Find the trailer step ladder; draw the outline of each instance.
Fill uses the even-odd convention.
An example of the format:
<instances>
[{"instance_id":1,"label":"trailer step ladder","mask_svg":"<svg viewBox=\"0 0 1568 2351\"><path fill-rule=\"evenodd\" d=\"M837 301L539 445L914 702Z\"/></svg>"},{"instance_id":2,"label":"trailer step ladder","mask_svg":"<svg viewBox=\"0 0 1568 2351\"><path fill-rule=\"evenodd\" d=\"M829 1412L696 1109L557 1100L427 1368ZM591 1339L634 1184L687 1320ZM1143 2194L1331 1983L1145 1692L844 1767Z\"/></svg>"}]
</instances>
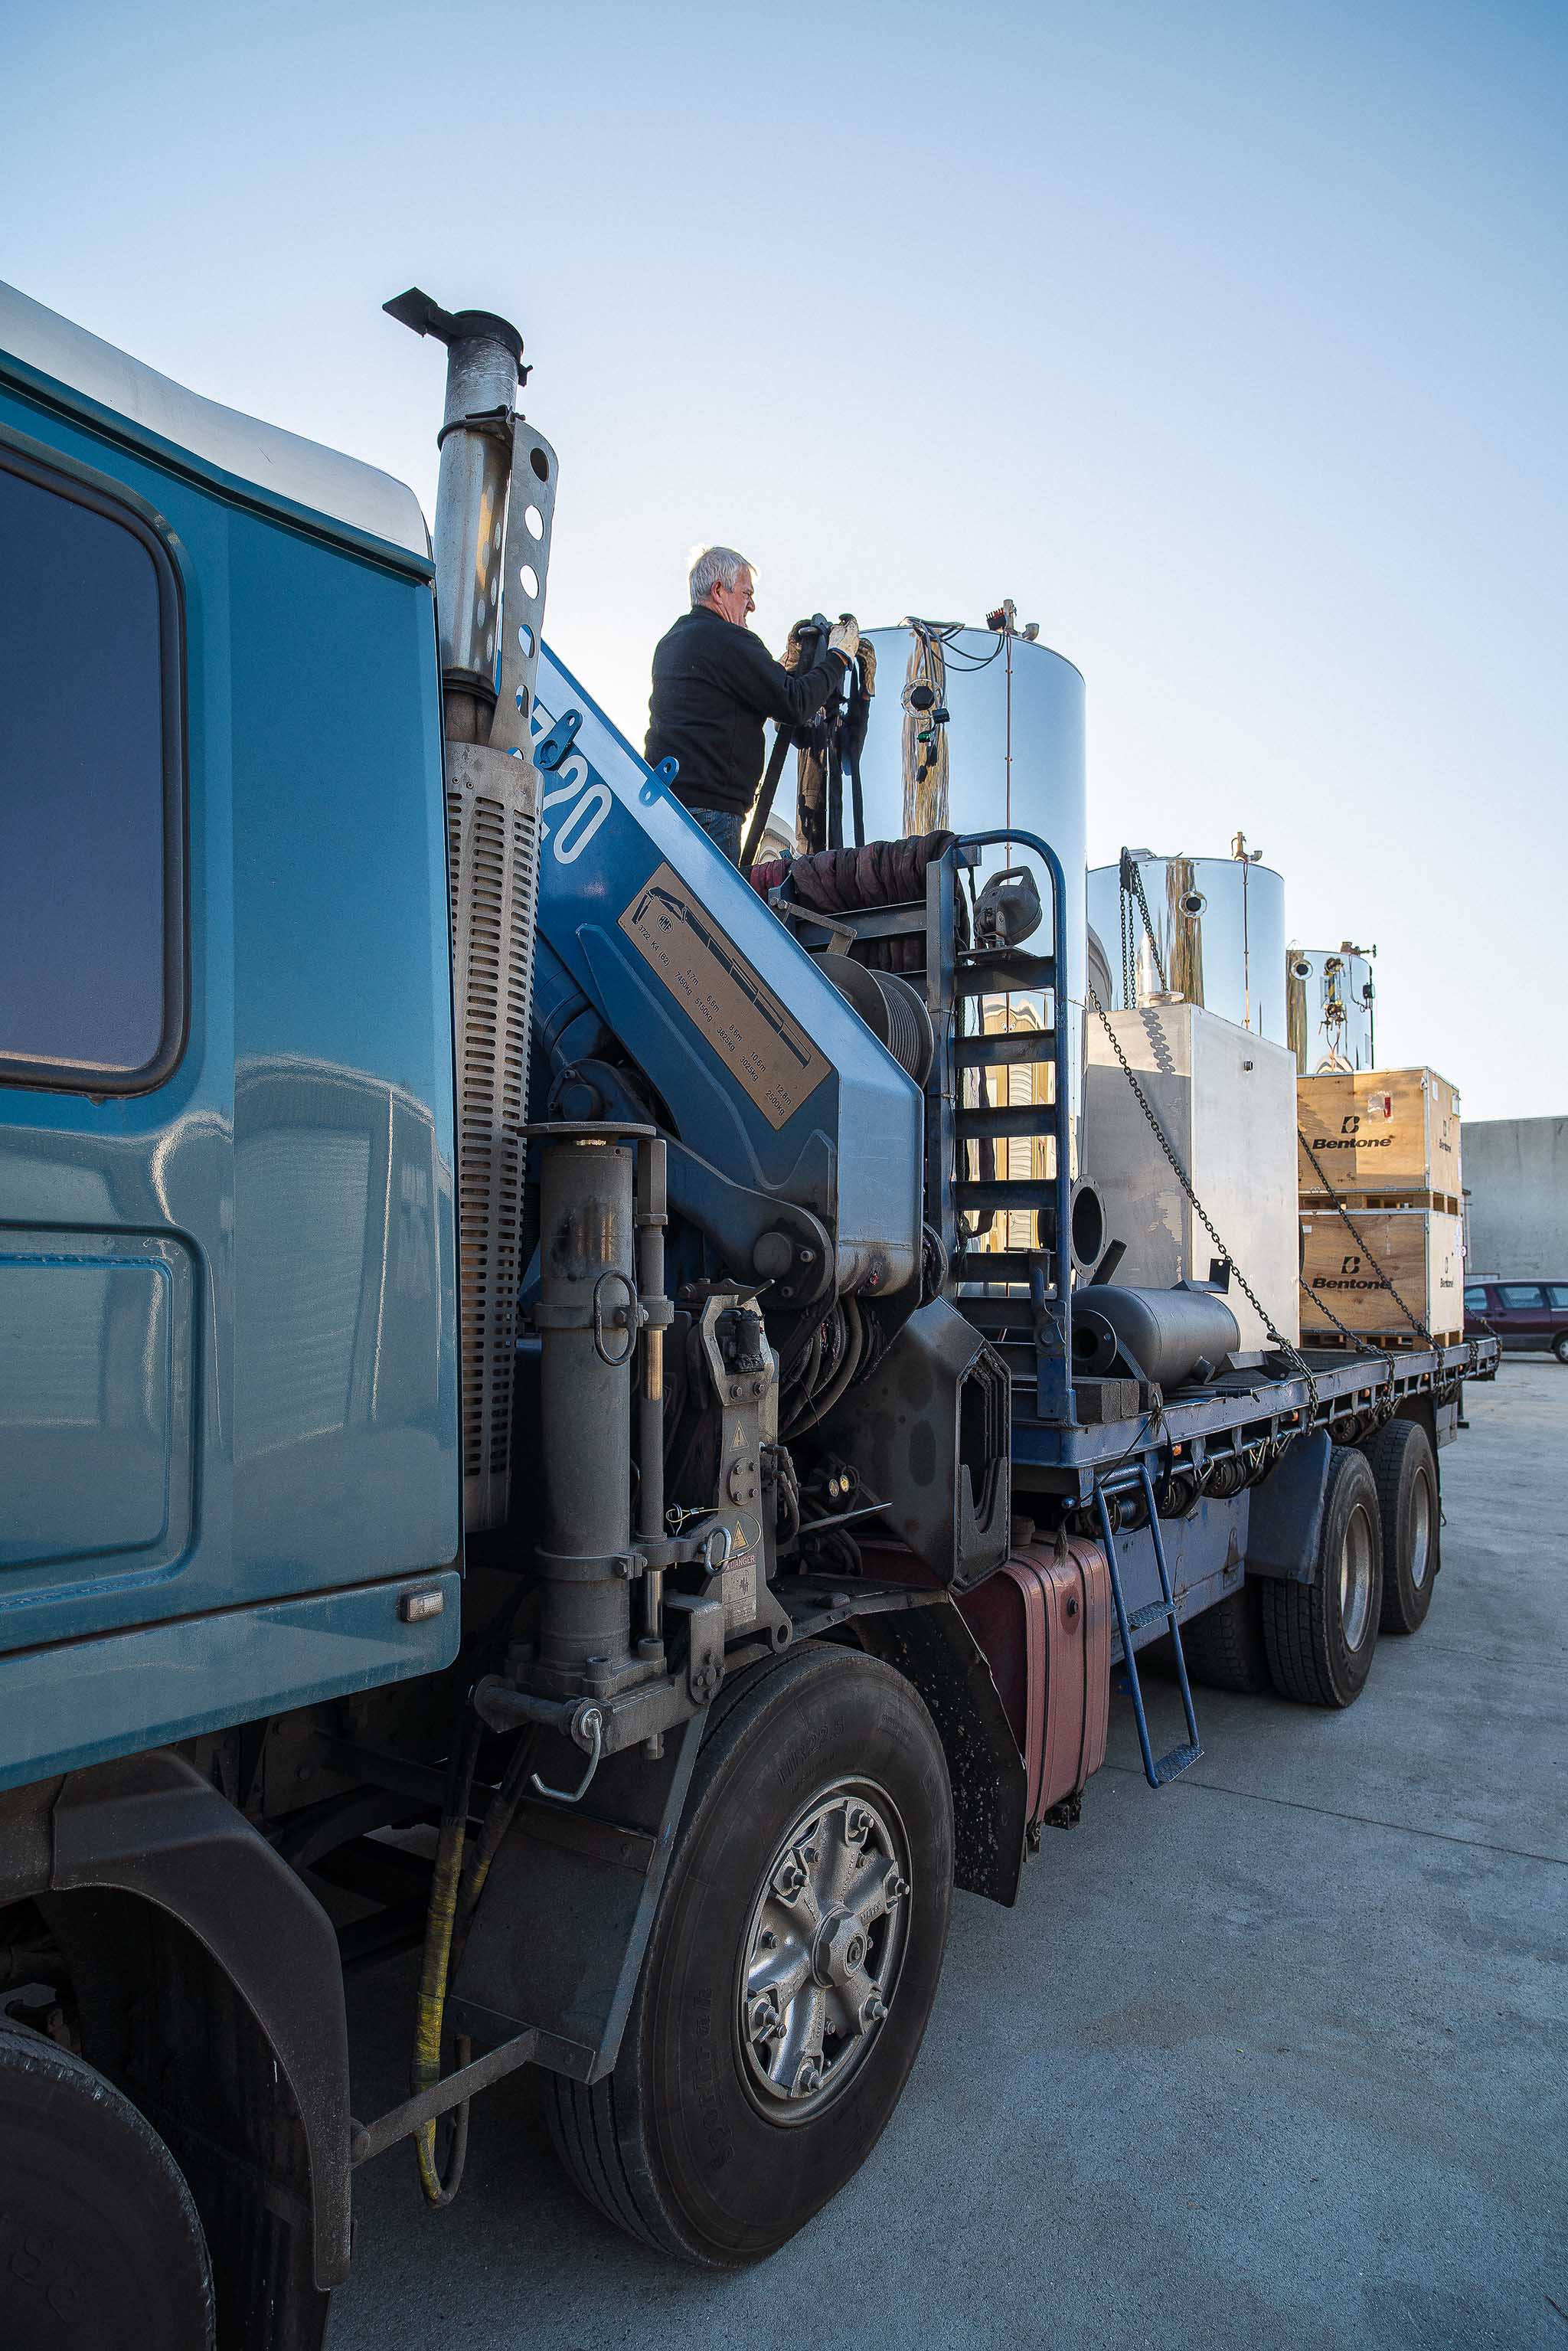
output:
<instances>
[{"instance_id":1,"label":"trailer step ladder","mask_svg":"<svg viewBox=\"0 0 1568 2351\"><path fill-rule=\"evenodd\" d=\"M1147 1458L1140 1460L1131 1478L1142 1490L1160 1580L1161 1598L1129 1614L1126 1607L1106 1486L1096 1483L1095 1493L1123 1653L1123 1667L1133 1705L1145 1775L1151 1788L1158 1790L1184 1773L1203 1755L1197 1727ZM1171 1638L1186 1723L1186 1740L1157 1759L1153 1755L1133 1635L1160 1619L1166 1620Z\"/></svg>"}]
</instances>

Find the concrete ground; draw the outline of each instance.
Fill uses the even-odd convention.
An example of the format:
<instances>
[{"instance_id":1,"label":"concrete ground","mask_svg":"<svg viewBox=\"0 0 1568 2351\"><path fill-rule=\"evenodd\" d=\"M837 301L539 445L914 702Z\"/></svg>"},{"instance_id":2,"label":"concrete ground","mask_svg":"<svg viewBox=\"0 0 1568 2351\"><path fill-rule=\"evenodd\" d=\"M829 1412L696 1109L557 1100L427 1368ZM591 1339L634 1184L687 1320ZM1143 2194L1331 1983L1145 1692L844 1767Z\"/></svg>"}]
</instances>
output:
<instances>
[{"instance_id":1,"label":"concrete ground","mask_svg":"<svg viewBox=\"0 0 1568 2351\"><path fill-rule=\"evenodd\" d=\"M1142 1782L1127 1702L1114 1700L1111 1753L1072 1834L1051 1833L1013 1912L959 1896L938 2004L910 2089L872 2159L841 2199L765 2266L729 2279L685 2273L625 2240L580 2204L555 2166L525 2076L476 2105L465 2189L446 2214L423 2209L408 2152L393 2151L360 2177L356 2269L333 2316L329 2351L400 2351L402 2346L596 2351L675 2342L759 2351L1005 2344L1296 2351L1343 2345L1568 2351L1568 1369L1525 1358L1469 1396L1472 1430L1445 1453L1446 1562L1427 1625L1413 1641L1385 1639L1363 1699L1344 1716L1199 1692L1203 1761L1158 1796ZM356 1987L358 2110L402 2095L413 1981L402 1961ZM1154 1708L1174 1740L1176 1701L1167 1684Z\"/></svg>"}]
</instances>

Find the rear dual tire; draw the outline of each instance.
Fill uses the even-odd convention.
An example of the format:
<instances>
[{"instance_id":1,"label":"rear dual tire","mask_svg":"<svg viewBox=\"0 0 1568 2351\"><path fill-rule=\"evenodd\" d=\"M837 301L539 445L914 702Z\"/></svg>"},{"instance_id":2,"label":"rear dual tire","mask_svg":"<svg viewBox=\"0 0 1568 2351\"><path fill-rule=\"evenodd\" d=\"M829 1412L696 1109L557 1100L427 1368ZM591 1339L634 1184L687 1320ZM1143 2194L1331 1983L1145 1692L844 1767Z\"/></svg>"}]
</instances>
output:
<instances>
[{"instance_id":1,"label":"rear dual tire","mask_svg":"<svg viewBox=\"0 0 1568 2351\"><path fill-rule=\"evenodd\" d=\"M1260 1695L1272 1687L1263 1626L1260 1580L1252 1580L1181 1626L1183 1654L1190 1678L1208 1687L1247 1695Z\"/></svg>"},{"instance_id":2,"label":"rear dual tire","mask_svg":"<svg viewBox=\"0 0 1568 2351\"><path fill-rule=\"evenodd\" d=\"M1298 1702L1333 1709L1347 1708L1360 1694L1369 1673L1378 1635L1384 1588L1381 1517L1377 1482L1366 1456L1354 1447L1335 1446L1331 1452L1316 1574L1312 1583L1270 1579L1261 1583L1262 1625L1270 1674L1279 1694Z\"/></svg>"},{"instance_id":3,"label":"rear dual tire","mask_svg":"<svg viewBox=\"0 0 1568 2351\"><path fill-rule=\"evenodd\" d=\"M856 1651L810 1644L740 1676L716 1705L697 1764L620 2056L612 2075L591 2088L551 2076L546 2101L556 2147L571 2179L605 2216L643 2241L706 2269L737 2268L772 2253L838 2192L868 2156L894 2109L917 2055L941 1972L954 1869L952 1803L943 1750L924 1703L904 1677Z\"/></svg>"},{"instance_id":4,"label":"rear dual tire","mask_svg":"<svg viewBox=\"0 0 1568 2351\"><path fill-rule=\"evenodd\" d=\"M1378 1501L1384 1560L1380 1630L1406 1635L1419 1630L1428 1611L1440 1562L1439 1486L1434 1450L1425 1429L1410 1419L1391 1420L1362 1447L1374 1477Z\"/></svg>"}]
</instances>

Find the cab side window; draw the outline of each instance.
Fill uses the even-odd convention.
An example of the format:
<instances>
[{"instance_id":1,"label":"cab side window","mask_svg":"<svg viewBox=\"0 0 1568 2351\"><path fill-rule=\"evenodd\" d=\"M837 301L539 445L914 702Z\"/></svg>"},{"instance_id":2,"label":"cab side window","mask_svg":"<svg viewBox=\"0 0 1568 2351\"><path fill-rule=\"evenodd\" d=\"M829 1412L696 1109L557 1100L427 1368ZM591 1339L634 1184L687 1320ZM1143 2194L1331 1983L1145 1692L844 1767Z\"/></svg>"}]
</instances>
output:
<instances>
[{"instance_id":1,"label":"cab side window","mask_svg":"<svg viewBox=\"0 0 1568 2351\"><path fill-rule=\"evenodd\" d=\"M1504 1283L1499 1286L1498 1296L1502 1308L1511 1311L1527 1311L1540 1308L1542 1303L1542 1294L1539 1284Z\"/></svg>"},{"instance_id":2,"label":"cab side window","mask_svg":"<svg viewBox=\"0 0 1568 2351\"><path fill-rule=\"evenodd\" d=\"M1483 1315L1487 1311L1487 1294L1484 1285L1466 1286L1464 1293L1464 1306L1467 1312Z\"/></svg>"},{"instance_id":3,"label":"cab side window","mask_svg":"<svg viewBox=\"0 0 1568 2351\"><path fill-rule=\"evenodd\" d=\"M141 1091L166 1077L177 1056L183 1026L182 698L178 588L167 551L146 522L111 495L0 444L0 1084L22 1082L97 1094Z\"/></svg>"}]
</instances>

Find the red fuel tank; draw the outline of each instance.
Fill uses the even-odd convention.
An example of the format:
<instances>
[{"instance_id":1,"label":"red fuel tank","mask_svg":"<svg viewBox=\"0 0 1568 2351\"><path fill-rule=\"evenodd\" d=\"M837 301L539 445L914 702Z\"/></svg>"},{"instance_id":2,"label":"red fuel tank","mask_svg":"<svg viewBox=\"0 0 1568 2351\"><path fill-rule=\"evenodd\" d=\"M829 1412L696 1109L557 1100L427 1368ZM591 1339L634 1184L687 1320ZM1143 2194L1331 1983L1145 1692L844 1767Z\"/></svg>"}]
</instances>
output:
<instances>
[{"instance_id":1,"label":"red fuel tank","mask_svg":"<svg viewBox=\"0 0 1568 2351\"><path fill-rule=\"evenodd\" d=\"M986 1656L1026 1766L1030 1823L1037 1827L1052 1810L1077 1794L1103 1761L1107 1735L1112 1609L1108 1567L1102 1548L1082 1538L1017 1549L1001 1569L956 1603Z\"/></svg>"}]
</instances>

